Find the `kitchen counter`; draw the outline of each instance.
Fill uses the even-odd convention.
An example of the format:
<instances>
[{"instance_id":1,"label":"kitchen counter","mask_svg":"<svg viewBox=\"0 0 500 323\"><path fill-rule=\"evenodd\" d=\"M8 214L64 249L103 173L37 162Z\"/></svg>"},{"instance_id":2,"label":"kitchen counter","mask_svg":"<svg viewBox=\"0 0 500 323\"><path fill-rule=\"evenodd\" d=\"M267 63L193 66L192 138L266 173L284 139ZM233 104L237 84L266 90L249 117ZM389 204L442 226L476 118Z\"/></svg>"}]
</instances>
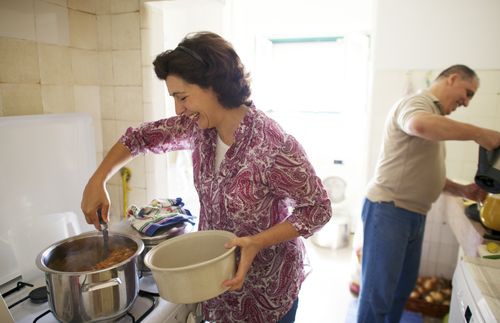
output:
<instances>
[{"instance_id":1,"label":"kitchen counter","mask_svg":"<svg viewBox=\"0 0 500 323\"><path fill-rule=\"evenodd\" d=\"M481 223L471 220L466 216L464 211L465 207L462 198L452 196L447 194L443 194L442 198L445 199L446 211L445 213L447 218L448 223L458 242L463 251L464 255L473 257L478 255L477 248L486 241L483 237L486 232Z\"/></svg>"}]
</instances>

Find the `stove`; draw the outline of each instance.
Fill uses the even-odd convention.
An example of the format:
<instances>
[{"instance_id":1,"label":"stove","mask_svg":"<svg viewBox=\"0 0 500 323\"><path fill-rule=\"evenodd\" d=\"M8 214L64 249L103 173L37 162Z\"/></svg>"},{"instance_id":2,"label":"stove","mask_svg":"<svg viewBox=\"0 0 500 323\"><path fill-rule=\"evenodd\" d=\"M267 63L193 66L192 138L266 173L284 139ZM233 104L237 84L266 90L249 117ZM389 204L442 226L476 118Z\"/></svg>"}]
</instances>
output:
<instances>
[{"instance_id":1,"label":"stove","mask_svg":"<svg viewBox=\"0 0 500 323\"><path fill-rule=\"evenodd\" d=\"M174 304L164 300L159 296L157 288L153 278L149 273L141 274L139 294L127 313L111 322L118 323L140 322L151 323L172 323L199 322L197 314L196 304ZM21 280L16 280L3 285L0 288L3 297L8 307L11 315L16 323L49 323L58 322L50 310L46 295L45 282L44 276L42 275L28 282L24 282Z\"/></svg>"}]
</instances>

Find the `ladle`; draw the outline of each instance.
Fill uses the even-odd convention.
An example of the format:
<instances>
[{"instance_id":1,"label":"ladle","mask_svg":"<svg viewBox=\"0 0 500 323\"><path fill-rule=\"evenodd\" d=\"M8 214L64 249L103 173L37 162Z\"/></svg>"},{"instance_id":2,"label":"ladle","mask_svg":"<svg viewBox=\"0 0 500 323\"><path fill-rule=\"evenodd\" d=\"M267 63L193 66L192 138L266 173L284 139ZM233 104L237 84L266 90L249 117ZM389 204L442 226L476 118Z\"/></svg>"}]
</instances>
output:
<instances>
[{"instance_id":1,"label":"ladle","mask_svg":"<svg viewBox=\"0 0 500 323\"><path fill-rule=\"evenodd\" d=\"M104 221L102 217L101 211L100 209L96 212L98 213L99 223L100 223L103 236L103 254L102 258L105 259L108 257L109 251L109 242L108 227L108 223Z\"/></svg>"}]
</instances>

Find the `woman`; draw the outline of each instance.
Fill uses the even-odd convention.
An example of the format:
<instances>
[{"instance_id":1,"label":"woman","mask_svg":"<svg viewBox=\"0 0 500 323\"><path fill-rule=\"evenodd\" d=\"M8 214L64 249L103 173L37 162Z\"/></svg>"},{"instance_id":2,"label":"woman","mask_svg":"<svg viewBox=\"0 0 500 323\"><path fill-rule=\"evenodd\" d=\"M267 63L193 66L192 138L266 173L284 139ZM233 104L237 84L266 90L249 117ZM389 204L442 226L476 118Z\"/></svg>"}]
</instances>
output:
<instances>
[{"instance_id":1,"label":"woman","mask_svg":"<svg viewBox=\"0 0 500 323\"><path fill-rule=\"evenodd\" d=\"M167 51L157 56L153 64L158 78L165 81L169 94L173 97L177 116L143 124L135 129L130 128L112 148L88 182L83 195L82 206L87 222L99 227L96 212L100 209L105 216L109 209L109 199L105 186L107 180L121 167L139 153L149 151L157 153L183 149L192 149L194 182L200 201L199 230L230 230L238 236L225 247L239 246L240 256L235 278L223 282L229 291L202 304L205 320L221 322L293 322L297 307L299 290L304 277L304 246L299 236L309 237L331 218L330 202L320 180L316 175L302 147L293 137L285 133L277 123L255 108L251 101L248 77L238 56L230 44L218 35L206 31L186 36L176 49Z\"/></svg>"}]
</instances>

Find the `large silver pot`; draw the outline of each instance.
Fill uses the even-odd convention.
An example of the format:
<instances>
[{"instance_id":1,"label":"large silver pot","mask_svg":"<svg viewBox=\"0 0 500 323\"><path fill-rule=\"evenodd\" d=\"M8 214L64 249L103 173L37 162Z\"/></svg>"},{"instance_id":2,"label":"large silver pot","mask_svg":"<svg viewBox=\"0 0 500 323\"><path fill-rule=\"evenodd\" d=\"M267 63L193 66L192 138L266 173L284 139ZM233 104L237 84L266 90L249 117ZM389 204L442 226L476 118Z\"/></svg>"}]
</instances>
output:
<instances>
[{"instance_id":1,"label":"large silver pot","mask_svg":"<svg viewBox=\"0 0 500 323\"><path fill-rule=\"evenodd\" d=\"M137 269L137 261L144 248L144 244L141 240L121 234L109 232L109 250L111 254L115 251L129 249L129 256L124 260L103 269L96 269L86 268L103 260L103 238L100 232L95 231L81 234L58 242L53 244L39 254L36 260L37 267L45 273L49 305L55 317L61 322L95 322L115 319L125 314L137 297L139 290L139 281Z\"/></svg>"}]
</instances>

